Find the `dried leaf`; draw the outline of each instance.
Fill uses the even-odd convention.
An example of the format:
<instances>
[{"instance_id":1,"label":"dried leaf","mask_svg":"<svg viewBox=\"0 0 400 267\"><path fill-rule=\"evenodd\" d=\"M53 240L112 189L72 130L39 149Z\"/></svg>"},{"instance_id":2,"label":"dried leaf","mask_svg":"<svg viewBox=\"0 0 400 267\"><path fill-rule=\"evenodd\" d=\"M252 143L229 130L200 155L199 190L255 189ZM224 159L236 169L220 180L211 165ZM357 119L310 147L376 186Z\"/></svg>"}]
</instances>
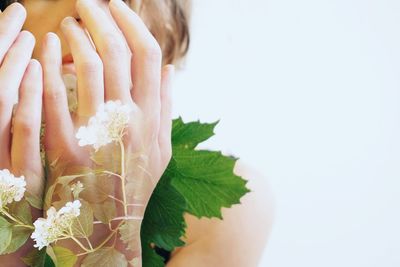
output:
<instances>
[{"instance_id":1,"label":"dried leaf","mask_svg":"<svg viewBox=\"0 0 400 267\"><path fill-rule=\"evenodd\" d=\"M135 251L140 250L140 244L141 246L140 239L140 231L141 221L139 220L128 220L123 223L119 229L120 237L120 238L126 246L127 250Z\"/></svg>"},{"instance_id":2,"label":"dried leaf","mask_svg":"<svg viewBox=\"0 0 400 267\"><path fill-rule=\"evenodd\" d=\"M115 266L122 267L126 267L128 266L128 262L124 255L115 249L113 248L108 247L106 248L102 248L95 252L88 255L83 261L81 267L117 267Z\"/></svg>"},{"instance_id":3,"label":"dried leaf","mask_svg":"<svg viewBox=\"0 0 400 267\"><path fill-rule=\"evenodd\" d=\"M96 219L101 221L102 223L107 224L114 218L116 217L116 204L114 200L110 199L109 199L102 203L92 203L90 204L93 210L94 216Z\"/></svg>"},{"instance_id":4,"label":"dried leaf","mask_svg":"<svg viewBox=\"0 0 400 267\"><path fill-rule=\"evenodd\" d=\"M81 200L82 205L80 210L80 214L77 219L75 219L72 225L72 231L75 237L83 238L84 237L89 237L92 235L93 231L93 211L89 203L86 202Z\"/></svg>"}]
</instances>

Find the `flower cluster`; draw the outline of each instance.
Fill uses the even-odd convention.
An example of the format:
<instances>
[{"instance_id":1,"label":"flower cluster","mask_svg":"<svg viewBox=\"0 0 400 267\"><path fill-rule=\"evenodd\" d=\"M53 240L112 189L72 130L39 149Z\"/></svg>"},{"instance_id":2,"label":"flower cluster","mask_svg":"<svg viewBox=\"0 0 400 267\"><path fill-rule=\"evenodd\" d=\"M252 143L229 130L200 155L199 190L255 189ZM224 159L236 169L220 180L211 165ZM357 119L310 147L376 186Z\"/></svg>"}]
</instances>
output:
<instances>
[{"instance_id":1,"label":"flower cluster","mask_svg":"<svg viewBox=\"0 0 400 267\"><path fill-rule=\"evenodd\" d=\"M74 219L80 215L81 202L78 200L72 201L74 202L69 202L63 207L58 211L53 207L47 210L47 219L41 218L37 219L34 223L35 230L30 237L37 243L33 246L39 249L39 250L58 240L61 237L70 235L69 230L72 224Z\"/></svg>"},{"instance_id":2,"label":"flower cluster","mask_svg":"<svg viewBox=\"0 0 400 267\"><path fill-rule=\"evenodd\" d=\"M12 203L14 201L20 201L23 197L26 190L26 182L24 176L19 177L15 177L9 170L5 169L4 170L0 170L0 208L2 208L8 204Z\"/></svg>"},{"instance_id":3,"label":"flower cluster","mask_svg":"<svg viewBox=\"0 0 400 267\"><path fill-rule=\"evenodd\" d=\"M115 141L117 141L122 137L123 131L129 121L130 117L131 108L127 105L122 105L121 101L117 100L118 101L109 101L105 104L101 104L95 116L90 118L87 126L80 127L76 135L79 140L79 146L93 145L96 151L101 147Z\"/></svg>"}]
</instances>

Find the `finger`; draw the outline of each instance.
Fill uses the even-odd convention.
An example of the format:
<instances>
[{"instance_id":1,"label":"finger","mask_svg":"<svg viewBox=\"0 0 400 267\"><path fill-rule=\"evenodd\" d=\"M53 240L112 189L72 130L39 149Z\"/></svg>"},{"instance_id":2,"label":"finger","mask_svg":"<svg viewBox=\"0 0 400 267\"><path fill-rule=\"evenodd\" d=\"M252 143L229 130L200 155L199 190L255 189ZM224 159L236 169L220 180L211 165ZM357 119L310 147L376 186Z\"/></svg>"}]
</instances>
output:
<instances>
[{"instance_id":1,"label":"finger","mask_svg":"<svg viewBox=\"0 0 400 267\"><path fill-rule=\"evenodd\" d=\"M77 112L79 116L85 117L89 117L96 113L96 111L99 105L104 102L104 89L103 66L100 58L93 47L88 36L83 29L73 17L67 17L62 21L61 26L62 31L71 50L72 55L76 67L78 84L78 107Z\"/></svg>"},{"instance_id":2,"label":"finger","mask_svg":"<svg viewBox=\"0 0 400 267\"><path fill-rule=\"evenodd\" d=\"M19 100L14 119L13 133L11 151L11 164L14 170L18 170L18 175L24 174L32 179L28 180L28 187L36 192L41 188L41 177L42 167L40 153L40 137L41 121L42 99L42 90L43 86L42 81L42 69L40 63L36 60L32 59L27 68L20 86L19 96Z\"/></svg>"},{"instance_id":3,"label":"finger","mask_svg":"<svg viewBox=\"0 0 400 267\"><path fill-rule=\"evenodd\" d=\"M136 13L129 8L126 4L119 0L110 0L110 11L118 26L122 31L133 54L131 70L132 70L132 80L134 85L133 92L133 100L142 108L146 111L159 114L160 104L160 88L161 66L162 57L160 47L155 39L151 34L144 23Z\"/></svg>"},{"instance_id":4,"label":"finger","mask_svg":"<svg viewBox=\"0 0 400 267\"><path fill-rule=\"evenodd\" d=\"M7 52L17 37L21 29L26 18L26 10L21 4L17 3L13 3L5 9L3 13L0 14L0 64L2 63L5 56Z\"/></svg>"},{"instance_id":5,"label":"finger","mask_svg":"<svg viewBox=\"0 0 400 267\"><path fill-rule=\"evenodd\" d=\"M10 137L11 121L13 105L17 102L18 89L27 66L31 57L35 41L33 36L30 32L23 31L19 35L5 57L2 67L0 69L0 79L1 83L0 94L0 146L1 150L0 157L0 162L10 162Z\"/></svg>"},{"instance_id":6,"label":"finger","mask_svg":"<svg viewBox=\"0 0 400 267\"><path fill-rule=\"evenodd\" d=\"M160 94L161 102L160 129L158 140L161 153L164 160L167 165L169 161L172 153L171 135L172 127L172 83L174 75L175 70L173 65L167 65L162 69L161 90Z\"/></svg>"},{"instance_id":7,"label":"finger","mask_svg":"<svg viewBox=\"0 0 400 267\"><path fill-rule=\"evenodd\" d=\"M113 21L100 7L91 0L79 0L77 3L77 10L81 18L88 30L91 36L104 65L105 97L106 101L119 99L124 103L132 103L130 92L131 81L130 76L130 53L123 36Z\"/></svg>"},{"instance_id":8,"label":"finger","mask_svg":"<svg viewBox=\"0 0 400 267\"><path fill-rule=\"evenodd\" d=\"M46 150L54 150L59 145L58 140L68 140L73 134L73 123L69 111L66 89L62 79L61 68L62 61L60 40L56 34L52 33L48 33L43 40L40 62L41 61L43 68L43 76L44 88L43 99L44 113L46 125L46 136L51 136L52 138L46 139Z\"/></svg>"}]
</instances>

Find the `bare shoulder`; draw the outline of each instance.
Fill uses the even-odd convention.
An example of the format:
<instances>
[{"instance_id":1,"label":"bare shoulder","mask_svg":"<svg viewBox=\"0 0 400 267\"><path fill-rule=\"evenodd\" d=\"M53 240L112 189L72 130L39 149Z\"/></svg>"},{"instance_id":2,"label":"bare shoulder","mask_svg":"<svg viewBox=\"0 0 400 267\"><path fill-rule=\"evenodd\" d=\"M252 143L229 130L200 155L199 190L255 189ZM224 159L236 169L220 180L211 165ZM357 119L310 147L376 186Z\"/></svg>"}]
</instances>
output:
<instances>
[{"instance_id":1,"label":"bare shoulder","mask_svg":"<svg viewBox=\"0 0 400 267\"><path fill-rule=\"evenodd\" d=\"M235 205L229 209L222 209L223 220L215 219L198 219L193 216L187 214L185 218L188 225L186 239L187 246L174 251L168 267L190 266L192 267L203 266L217 266L222 267L226 266L235 267L256 267L259 261L268 239L273 221L274 208L272 193L267 181L265 177L239 160L235 167L235 173L248 181L247 187L252 191L245 195L241 200L241 205Z\"/></svg>"}]
</instances>

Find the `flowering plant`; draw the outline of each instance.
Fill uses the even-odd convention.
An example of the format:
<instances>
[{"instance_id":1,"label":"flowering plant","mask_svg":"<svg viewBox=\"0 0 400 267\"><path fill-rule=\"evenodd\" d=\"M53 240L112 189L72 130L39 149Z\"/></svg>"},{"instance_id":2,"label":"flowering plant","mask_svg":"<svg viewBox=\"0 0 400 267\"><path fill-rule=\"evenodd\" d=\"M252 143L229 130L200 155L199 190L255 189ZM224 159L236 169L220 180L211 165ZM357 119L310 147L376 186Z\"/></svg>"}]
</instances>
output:
<instances>
[{"instance_id":1,"label":"flowering plant","mask_svg":"<svg viewBox=\"0 0 400 267\"><path fill-rule=\"evenodd\" d=\"M39 218L33 224L29 206L38 207L37 201L33 201L25 189L26 184L23 177L16 177L7 170L0 171L0 254L7 254L15 251L25 243L30 236L33 240L35 249L23 259L28 266L50 266L71 267L80 262L81 266L94 266L104 261L110 266L140 266L138 255L142 255L142 266L164 266L163 258L157 253L160 249L170 251L185 244L181 239L185 232L186 225L183 216L185 212L201 217L221 217L221 209L240 202L240 198L249 191L245 186L246 181L232 173L236 158L223 156L220 152L196 150L197 145L211 137L216 124L203 124L199 122L185 123L179 118L174 121L172 134L173 156L167 169L156 186L146 207L143 190L153 188L151 173L146 172L146 153L131 153L124 143L125 130L131 118L132 109L118 101L110 101L100 106L95 116L90 118L87 125L78 129L76 136L80 146L90 146L92 166L69 166L69 162L59 159L53 162L46 162L46 173L48 185L44 198L43 208L46 212L45 218ZM92 237L94 231L100 231L105 234L102 239ZM71 244L80 247L79 254L70 250Z\"/></svg>"}]
</instances>

